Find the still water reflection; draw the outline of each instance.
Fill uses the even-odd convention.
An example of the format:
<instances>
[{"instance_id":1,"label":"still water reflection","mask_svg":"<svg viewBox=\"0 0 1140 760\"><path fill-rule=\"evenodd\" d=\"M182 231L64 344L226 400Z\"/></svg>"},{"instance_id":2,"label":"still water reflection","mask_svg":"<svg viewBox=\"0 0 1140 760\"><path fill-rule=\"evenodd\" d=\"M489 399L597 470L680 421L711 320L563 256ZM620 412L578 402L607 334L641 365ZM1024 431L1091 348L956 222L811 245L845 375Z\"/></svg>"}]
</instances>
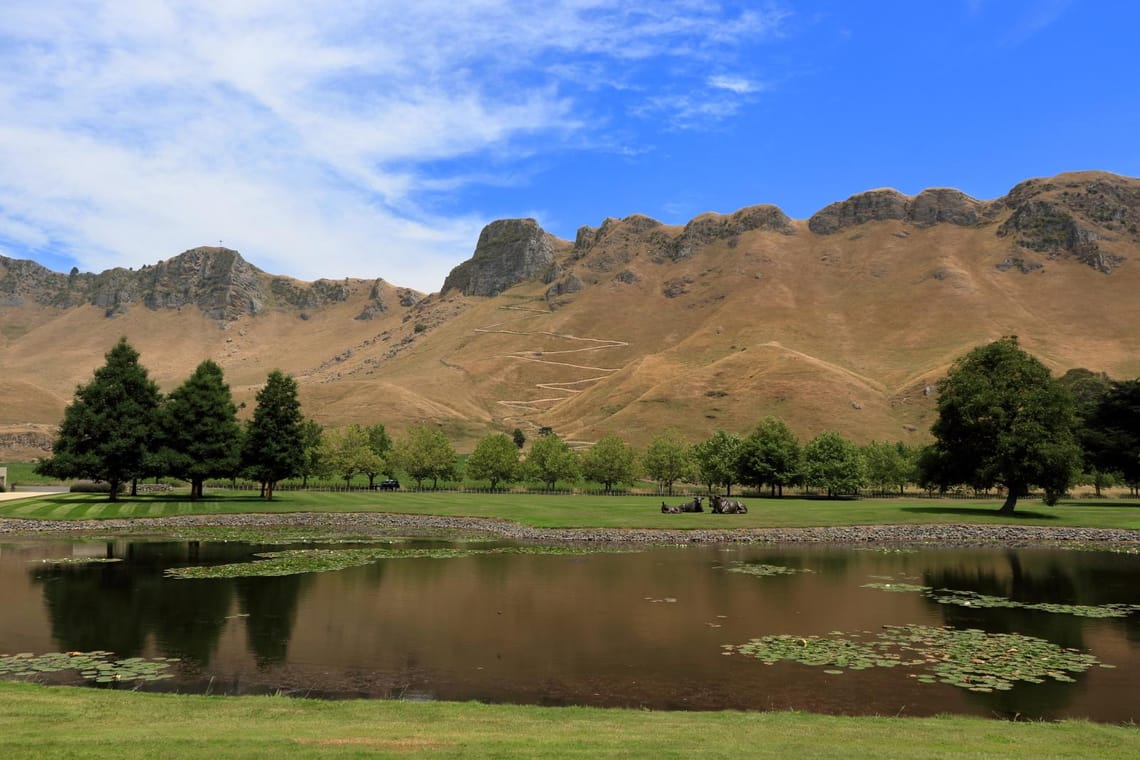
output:
<instances>
[{"instance_id":1,"label":"still water reflection","mask_svg":"<svg viewBox=\"0 0 1140 760\"><path fill-rule=\"evenodd\" d=\"M1016 608L975 608L940 604L919 593L890 593L863 585L887 578L900 582L983 593L1027 603L1140 604L1140 555L1036 549L925 549L920 553L893 553L838 547L703 546L656 548L628 554L556 555L477 555L446 559L390 559L335 572L227 579L181 580L163 576L166 568L245 561L269 547L236 543L112 541L100 543L35 540L0 545L0 653L110 650L120 657L179 657L174 678L140 688L198 693L284 693L315 696L466 700L554 705L581 704L669 709L799 709L840 714L931 714L943 712L1046 718L1074 716L1114 722L1140 719L1140 612L1121 618L1095 619ZM738 655L724 656L721 647L770 634L825 635L910 624L1023 633L1091 653L1116 669L1095 668L1066 683L1019 684L1008 693L979 694L940 684L921 684L902 669L873 669L836 675L795 663L766 664ZM813 571L768 578L725 571L735 562L757 562ZM82 556L119 559L113 563L55 564L42 560Z\"/></svg>"}]
</instances>

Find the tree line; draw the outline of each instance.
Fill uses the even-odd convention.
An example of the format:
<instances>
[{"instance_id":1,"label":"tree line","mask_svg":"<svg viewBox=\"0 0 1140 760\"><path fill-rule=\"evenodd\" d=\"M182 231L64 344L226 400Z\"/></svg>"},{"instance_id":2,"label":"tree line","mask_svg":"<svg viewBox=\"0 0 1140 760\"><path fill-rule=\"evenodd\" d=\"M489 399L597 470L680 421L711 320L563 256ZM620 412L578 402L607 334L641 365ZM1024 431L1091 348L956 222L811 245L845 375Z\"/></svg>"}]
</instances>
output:
<instances>
[{"instance_id":1,"label":"tree line","mask_svg":"<svg viewBox=\"0 0 1140 760\"><path fill-rule=\"evenodd\" d=\"M1003 511L1012 511L1018 498L1036 486L1051 504L1074 483L1090 483L1097 489L1117 483L1140 485L1140 380L1118 381L1087 370L1073 370L1056 380L1039 361L1020 348L1014 336L978 348L958 359L939 386L938 417L931 429L935 442L923 447L884 441L860 446L831 430L802 443L780 418L765 417L744 435L718 429L705 440L692 444L674 429L657 433L642 452L612 433L580 452L547 427L528 446L524 432L490 433L479 440L465 462L465 477L499 488L534 479L550 487L583 479L600 484L607 492L647 477L671 495L675 483L694 483L729 494L739 485L781 496L785 487L809 487L835 497L868 488L901 493L910 484L944 492L960 486L984 491L999 485L1007 493ZM206 480L244 477L261 484L264 497L271 500L276 483L288 478L339 477L349 484L355 476L365 475L371 488L378 477L404 473L420 486L459 478L458 454L443 432L426 424L415 425L393 440L382 424L348 426L327 431L302 415L294 379L275 370L258 393L252 417L242 424L220 367L208 359L180 386L163 397L124 337L106 356L106 362L68 405L51 456L36 465L40 473L61 478L88 478L109 483L113 500L123 485L148 477L168 476L189 482L191 499L200 498Z\"/></svg>"}]
</instances>

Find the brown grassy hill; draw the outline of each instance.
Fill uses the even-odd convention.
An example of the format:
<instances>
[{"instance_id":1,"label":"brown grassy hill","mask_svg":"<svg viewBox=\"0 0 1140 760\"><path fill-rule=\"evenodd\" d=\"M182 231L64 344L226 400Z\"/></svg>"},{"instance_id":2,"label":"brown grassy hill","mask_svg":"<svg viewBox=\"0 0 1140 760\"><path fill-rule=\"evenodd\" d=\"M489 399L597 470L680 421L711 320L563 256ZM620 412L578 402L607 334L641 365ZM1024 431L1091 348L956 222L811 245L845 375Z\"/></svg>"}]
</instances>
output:
<instances>
[{"instance_id":1,"label":"brown grassy hill","mask_svg":"<svg viewBox=\"0 0 1140 760\"><path fill-rule=\"evenodd\" d=\"M678 228L639 215L580 230L574 243L550 237L532 220L502 220L487 228L471 260L458 267L441 293L425 297L378 280L302 283L261 273L225 249L196 249L146 271L137 282L119 269L111 291L127 297L107 300L106 273L63 285L68 278L5 259L0 273L0 426L57 422L77 383L85 382L119 336L126 335L163 389L171 389L205 357L220 362L239 400L250 401L270 369L279 368L297 376L306 413L329 425L383 422L396 432L421 419L440 425L463 449L487 430L550 426L572 440L588 442L611 430L641 445L657 430L673 426L697 440L719 427L744 432L767 413L784 417L803 438L831 428L855 439L925 440L933 412L932 388L953 359L977 344L1010 334L1059 373L1078 365L1119 377L1140 376L1140 181L1097 171L1024 182L1003 198L981 202L949 189L929 190L911 198L889 190L871 191L827 207L807 221L791 221L773 206L750 207L729 215L705 214Z\"/></svg>"}]
</instances>

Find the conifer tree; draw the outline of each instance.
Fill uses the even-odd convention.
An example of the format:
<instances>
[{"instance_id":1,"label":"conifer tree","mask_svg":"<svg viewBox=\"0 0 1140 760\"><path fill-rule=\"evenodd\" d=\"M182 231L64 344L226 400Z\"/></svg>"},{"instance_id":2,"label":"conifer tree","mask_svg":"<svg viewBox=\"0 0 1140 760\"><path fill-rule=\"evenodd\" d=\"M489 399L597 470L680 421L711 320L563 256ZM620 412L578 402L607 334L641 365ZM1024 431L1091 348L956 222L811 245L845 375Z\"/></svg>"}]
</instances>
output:
<instances>
[{"instance_id":1,"label":"conifer tree","mask_svg":"<svg viewBox=\"0 0 1140 760\"><path fill-rule=\"evenodd\" d=\"M88 478L110 484L110 501L116 501L122 484L146 474L151 463L156 429L156 415L160 400L158 388L139 361L139 355L123 337L105 356L106 364L96 370L90 382L77 388L73 401L67 408L50 457L37 464L37 472L59 478Z\"/></svg>"},{"instance_id":2,"label":"conifer tree","mask_svg":"<svg viewBox=\"0 0 1140 760\"><path fill-rule=\"evenodd\" d=\"M304 461L304 440L303 419L297 394L297 385L295 379L275 369L268 375L266 384L256 395L257 405L247 428L242 453L243 468L249 476L262 484L264 498L271 501L276 485L280 480L300 474Z\"/></svg>"},{"instance_id":3,"label":"conifer tree","mask_svg":"<svg viewBox=\"0 0 1140 760\"><path fill-rule=\"evenodd\" d=\"M220 366L210 359L199 364L194 373L180 386L170 393L162 405L159 414L161 447L160 454L166 473L191 483L190 500L196 500L202 496L204 480L211 478L232 476L239 466L241 449L241 430L236 418L236 407Z\"/></svg>"}]
</instances>

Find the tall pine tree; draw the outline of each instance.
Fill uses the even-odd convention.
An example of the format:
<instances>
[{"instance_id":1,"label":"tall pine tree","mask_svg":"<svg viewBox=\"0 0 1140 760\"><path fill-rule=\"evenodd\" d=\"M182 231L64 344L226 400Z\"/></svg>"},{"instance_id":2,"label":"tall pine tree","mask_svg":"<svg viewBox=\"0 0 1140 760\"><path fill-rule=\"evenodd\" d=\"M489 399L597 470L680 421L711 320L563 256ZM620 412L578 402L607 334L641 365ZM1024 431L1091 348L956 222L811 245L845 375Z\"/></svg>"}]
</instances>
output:
<instances>
[{"instance_id":1,"label":"tall pine tree","mask_svg":"<svg viewBox=\"0 0 1140 760\"><path fill-rule=\"evenodd\" d=\"M160 454L166 472L191 484L190 499L195 500L201 497L205 480L214 477L227 477L235 474L240 461L241 431L236 419L236 407L220 366L210 359L202 362L188 379L171 393L163 403L159 414L161 447Z\"/></svg>"},{"instance_id":2,"label":"tall pine tree","mask_svg":"<svg viewBox=\"0 0 1140 760\"><path fill-rule=\"evenodd\" d=\"M262 484L265 500L271 500L278 480L302 474L304 458L304 446L303 419L297 394L297 385L295 379L275 369L268 375L266 384L256 395L257 405L247 428L243 446L242 459L243 468L248 475Z\"/></svg>"},{"instance_id":3,"label":"tall pine tree","mask_svg":"<svg viewBox=\"0 0 1140 760\"><path fill-rule=\"evenodd\" d=\"M96 370L90 383L77 387L73 401L66 409L50 458L41 461L36 468L39 473L60 478L86 478L109 483L111 500L116 501L122 484L146 474L153 459L156 419L160 396L157 385L149 379L147 371L139 362L139 355L123 337L105 356L106 364Z\"/></svg>"}]
</instances>

